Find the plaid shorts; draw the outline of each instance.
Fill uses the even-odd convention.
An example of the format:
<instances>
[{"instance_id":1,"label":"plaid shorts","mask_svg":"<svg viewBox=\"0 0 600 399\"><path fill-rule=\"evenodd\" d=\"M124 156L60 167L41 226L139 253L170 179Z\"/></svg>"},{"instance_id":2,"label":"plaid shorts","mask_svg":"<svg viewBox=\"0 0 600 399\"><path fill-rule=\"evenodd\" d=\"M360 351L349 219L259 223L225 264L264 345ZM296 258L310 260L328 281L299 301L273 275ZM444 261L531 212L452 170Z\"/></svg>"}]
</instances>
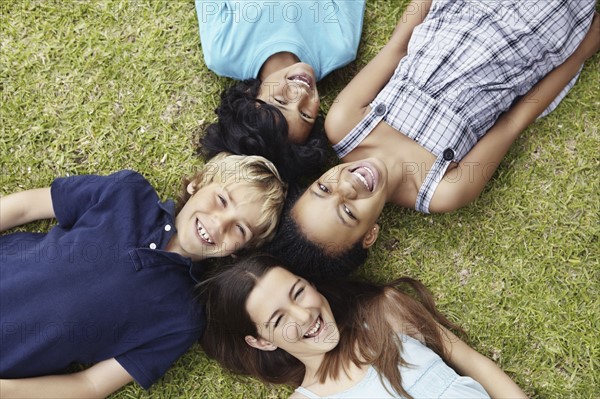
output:
<instances>
[{"instance_id":1,"label":"plaid shorts","mask_svg":"<svg viewBox=\"0 0 600 399\"><path fill-rule=\"evenodd\" d=\"M498 117L548 73L566 60L575 50L587 32L593 18L595 0L434 0L432 7L424 22L415 28L409 43L407 55L401 60L392 77L371 104L371 111L344 139L333 147L340 159L358 146L381 120L416 141L437 157L432 169L428 171L417 198L415 209L428 214L431 198L451 162L459 162L494 124ZM554 109L575 83L576 76L543 114Z\"/></svg>"}]
</instances>

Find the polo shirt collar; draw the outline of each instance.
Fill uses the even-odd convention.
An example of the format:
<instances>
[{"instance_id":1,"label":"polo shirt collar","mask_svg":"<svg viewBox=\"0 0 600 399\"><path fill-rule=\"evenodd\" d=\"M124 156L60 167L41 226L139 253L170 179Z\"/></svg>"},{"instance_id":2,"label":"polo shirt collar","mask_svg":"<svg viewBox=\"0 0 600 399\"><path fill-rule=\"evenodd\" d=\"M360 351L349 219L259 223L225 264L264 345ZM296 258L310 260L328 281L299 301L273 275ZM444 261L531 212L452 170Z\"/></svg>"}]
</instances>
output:
<instances>
[{"instance_id":1,"label":"polo shirt collar","mask_svg":"<svg viewBox=\"0 0 600 399\"><path fill-rule=\"evenodd\" d=\"M199 282L200 276L204 271L204 265L200 262L194 262L189 258L176 253L166 251L159 249L165 247L174 234L176 234L175 221L175 204L173 200L168 200L164 202L158 201L157 205L163 212L161 219L160 225L149 234L147 238L148 244L130 251L130 255L133 261L136 270L161 266L171 265L175 267L186 267L193 282Z\"/></svg>"}]
</instances>

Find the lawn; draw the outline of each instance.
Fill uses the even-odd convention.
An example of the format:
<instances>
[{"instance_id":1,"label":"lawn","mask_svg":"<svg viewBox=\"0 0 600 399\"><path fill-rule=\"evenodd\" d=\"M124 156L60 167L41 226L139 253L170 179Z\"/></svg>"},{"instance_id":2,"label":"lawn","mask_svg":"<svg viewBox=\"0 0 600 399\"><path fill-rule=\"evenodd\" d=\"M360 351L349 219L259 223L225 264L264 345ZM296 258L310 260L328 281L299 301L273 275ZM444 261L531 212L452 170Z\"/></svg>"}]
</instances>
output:
<instances>
[{"instance_id":1,"label":"lawn","mask_svg":"<svg viewBox=\"0 0 600 399\"><path fill-rule=\"evenodd\" d=\"M600 56L596 55L585 67L577 85L554 113L532 125L517 141L478 201L452 214L427 216L389 206L381 216L382 234L359 276L381 281L408 274L423 281L432 290L441 309L469 332L471 345L498 363L527 393L536 398L597 398L600 380L600 280L598 221L600 202L599 152L600 100ZM19 0L0 3L0 71L2 96L0 130L0 194L49 185L56 176L92 173L107 174L127 167L140 171L153 183L163 198L174 197L180 188L180 177L203 164L194 151L204 124L212 121L221 90L232 82L209 72L203 61L193 0L119 0L115 1ZM232 377L206 358L196 345L148 392L133 383L114 394L113 398L275 398L291 392L288 387L267 387L255 381ZM385 43L402 11L398 3L369 0L358 61L324 79L321 89L324 113L340 89ZM44 232L52 222L39 222L26 227Z\"/></svg>"}]
</instances>

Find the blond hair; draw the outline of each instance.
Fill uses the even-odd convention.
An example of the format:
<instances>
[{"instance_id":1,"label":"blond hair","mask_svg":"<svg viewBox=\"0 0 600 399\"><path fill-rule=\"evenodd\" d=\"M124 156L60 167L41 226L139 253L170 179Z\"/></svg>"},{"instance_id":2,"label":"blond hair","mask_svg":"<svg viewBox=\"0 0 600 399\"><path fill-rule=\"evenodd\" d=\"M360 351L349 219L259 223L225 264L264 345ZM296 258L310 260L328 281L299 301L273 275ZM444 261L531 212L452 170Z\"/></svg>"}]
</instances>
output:
<instances>
[{"instance_id":1,"label":"blond hair","mask_svg":"<svg viewBox=\"0 0 600 399\"><path fill-rule=\"evenodd\" d=\"M181 209L191 196L186 187L192 183L196 190L200 189L212 183L219 183L226 187L236 184L245 184L256 191L249 199L261 203L260 215L258 225L254 226L257 232L250 241L246 244L245 248L257 248L273 238L285 199L287 187L273 163L261 156L234 155L229 153L222 152L209 160L196 174L191 177L183 179L183 189L178 200L178 209Z\"/></svg>"}]
</instances>

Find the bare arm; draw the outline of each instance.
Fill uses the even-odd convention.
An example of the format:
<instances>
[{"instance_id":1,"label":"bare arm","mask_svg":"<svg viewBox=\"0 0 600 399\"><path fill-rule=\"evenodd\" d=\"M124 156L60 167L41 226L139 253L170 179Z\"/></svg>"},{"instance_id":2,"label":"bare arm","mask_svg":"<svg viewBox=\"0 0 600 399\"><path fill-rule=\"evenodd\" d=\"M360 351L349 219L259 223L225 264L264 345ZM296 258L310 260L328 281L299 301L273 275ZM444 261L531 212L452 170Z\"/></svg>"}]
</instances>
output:
<instances>
[{"instance_id":1,"label":"bare arm","mask_svg":"<svg viewBox=\"0 0 600 399\"><path fill-rule=\"evenodd\" d=\"M480 383L492 398L509 398L513 399L524 398L528 397L493 361L479 353L469 346L450 331L440 326L445 348L448 354L450 363L457 372L462 375L468 376Z\"/></svg>"},{"instance_id":2,"label":"bare arm","mask_svg":"<svg viewBox=\"0 0 600 399\"><path fill-rule=\"evenodd\" d=\"M7 399L16 398L75 398L79 399L88 398L103 398L134 380L129 373L113 358L96 364L89 368L78 373L9 380L0 380L0 397Z\"/></svg>"},{"instance_id":3,"label":"bare arm","mask_svg":"<svg viewBox=\"0 0 600 399\"><path fill-rule=\"evenodd\" d=\"M0 232L32 221L51 218L55 217L51 198L50 187L47 187L14 193L6 196L0 197Z\"/></svg>"},{"instance_id":4,"label":"bare arm","mask_svg":"<svg viewBox=\"0 0 600 399\"><path fill-rule=\"evenodd\" d=\"M415 27L423 22L430 9L432 0L413 0L407 7L399 21L389 41L380 51L350 82L340 93L332 105L326 118L325 126L328 137L334 143L342 139L354 126L353 119L346 115L356 115L358 111L367 106L377 95L384 85L388 82L401 59L406 55L408 44Z\"/></svg>"},{"instance_id":5,"label":"bare arm","mask_svg":"<svg viewBox=\"0 0 600 399\"><path fill-rule=\"evenodd\" d=\"M459 163L459 167L448 173L438 186L430 204L430 211L435 212L447 212L455 210L471 202L478 197L512 144L526 127L535 121L577 73L585 61L600 49L600 20L597 13L590 30L574 54L535 85L530 92L501 116L490 130ZM460 179L456 174L461 172Z\"/></svg>"}]
</instances>

